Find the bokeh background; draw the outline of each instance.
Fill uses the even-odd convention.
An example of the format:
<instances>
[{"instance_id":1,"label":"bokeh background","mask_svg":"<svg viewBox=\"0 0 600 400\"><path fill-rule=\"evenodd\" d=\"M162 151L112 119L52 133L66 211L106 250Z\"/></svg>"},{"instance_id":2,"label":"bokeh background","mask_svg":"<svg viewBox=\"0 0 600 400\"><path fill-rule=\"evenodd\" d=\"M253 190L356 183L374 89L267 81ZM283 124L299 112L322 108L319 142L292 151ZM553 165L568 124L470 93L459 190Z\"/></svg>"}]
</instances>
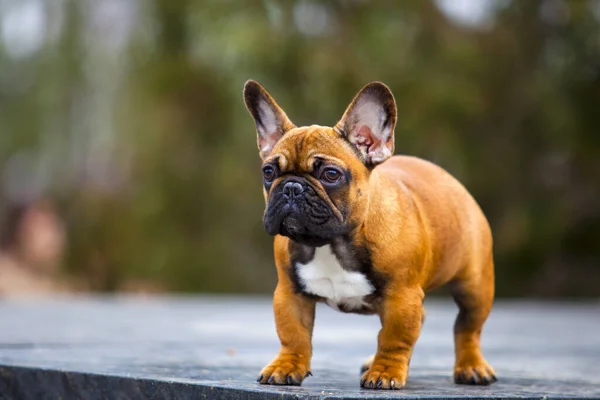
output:
<instances>
[{"instance_id":1,"label":"bokeh background","mask_svg":"<svg viewBox=\"0 0 600 400\"><path fill-rule=\"evenodd\" d=\"M600 1L528 0L307 1L93 0L0 0L0 294L5 295L54 291L213 292L271 292L276 280L270 239L262 228L263 197L254 125L244 107L240 91L248 78L262 82L296 124L335 124L354 94L368 81L381 80L391 87L398 103L397 153L416 155L439 164L460 179L480 203L494 231L498 296L571 297L600 296Z\"/></svg>"}]
</instances>

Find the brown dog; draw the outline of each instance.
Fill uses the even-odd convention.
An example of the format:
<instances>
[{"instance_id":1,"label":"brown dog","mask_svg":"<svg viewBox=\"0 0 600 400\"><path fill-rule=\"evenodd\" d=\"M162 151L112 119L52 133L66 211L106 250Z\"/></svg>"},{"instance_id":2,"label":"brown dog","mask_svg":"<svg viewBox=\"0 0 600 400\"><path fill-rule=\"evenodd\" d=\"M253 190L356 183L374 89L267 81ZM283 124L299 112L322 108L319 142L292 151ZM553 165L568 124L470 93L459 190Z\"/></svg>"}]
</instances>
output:
<instances>
[{"instance_id":1,"label":"brown dog","mask_svg":"<svg viewBox=\"0 0 600 400\"><path fill-rule=\"evenodd\" d=\"M249 80L244 87L245 104L256 122L259 151L263 160L264 192L267 205L263 222L268 233L275 236L274 249L278 280L274 296L275 319L281 346L278 356L262 370L258 381L263 384L298 385L310 374L311 342L316 302L321 301L343 312L378 314L382 324L378 337L377 352L361 379L361 387L377 389L398 389L405 386L412 350L421 330L424 293L447 282L460 309L454 328L456 359L453 376L456 383L473 384L489 384L497 380L493 370L485 360L480 349L480 333L494 300L494 275L491 232L486 219L476 202L459 182L438 166L414 157L394 156L395 101L388 87L378 82L369 83L355 97L338 123L333 128L320 126L296 127L261 85Z\"/></svg>"}]
</instances>

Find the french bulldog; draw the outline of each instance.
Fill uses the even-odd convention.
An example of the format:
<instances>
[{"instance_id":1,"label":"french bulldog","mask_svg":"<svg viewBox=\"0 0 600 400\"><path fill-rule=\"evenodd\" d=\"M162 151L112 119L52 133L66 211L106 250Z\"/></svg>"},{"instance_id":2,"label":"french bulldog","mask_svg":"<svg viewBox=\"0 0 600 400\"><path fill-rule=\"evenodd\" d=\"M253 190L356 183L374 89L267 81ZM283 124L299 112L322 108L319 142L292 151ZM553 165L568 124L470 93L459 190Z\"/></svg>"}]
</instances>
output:
<instances>
[{"instance_id":1,"label":"french bulldog","mask_svg":"<svg viewBox=\"0 0 600 400\"><path fill-rule=\"evenodd\" d=\"M260 373L258 383L277 385L298 385L311 374L312 336L316 302L322 302L339 311L348 313L377 314L381 322L376 353L363 369L360 386L369 389L402 389L406 384L412 351L421 329L424 313L423 302L426 291L448 284L459 310L454 327L455 356L454 381L461 384L487 385L497 381L494 371L484 358L479 345L482 327L491 309L494 296L494 269L491 231L486 218L475 200L461 184L446 171L430 162L411 156L394 155L394 132L397 115L395 100L389 88L381 82L371 82L359 91L335 126L329 127L316 125L296 127L267 91L256 81L248 80L243 91L245 104L256 124L258 147L262 162L263 189L266 205L263 220L266 232L274 237L274 254L278 279L273 302L277 332L281 345L279 353Z\"/></svg>"}]
</instances>

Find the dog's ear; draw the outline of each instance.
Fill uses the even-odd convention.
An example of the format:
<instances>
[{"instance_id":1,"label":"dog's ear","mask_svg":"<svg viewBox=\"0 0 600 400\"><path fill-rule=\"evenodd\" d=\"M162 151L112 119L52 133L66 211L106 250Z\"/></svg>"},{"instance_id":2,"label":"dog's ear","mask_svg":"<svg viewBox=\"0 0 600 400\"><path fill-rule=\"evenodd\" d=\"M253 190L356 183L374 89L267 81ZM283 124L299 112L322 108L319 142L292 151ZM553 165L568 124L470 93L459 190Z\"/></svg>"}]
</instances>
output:
<instances>
[{"instance_id":1,"label":"dog's ear","mask_svg":"<svg viewBox=\"0 0 600 400\"><path fill-rule=\"evenodd\" d=\"M257 81L249 80L245 83L243 92L245 104L250 113L255 120L258 137L257 138L260 156L264 159L270 154L277 141L288 131L296 126L292 123L288 118L283 110L279 107L275 101L263 87Z\"/></svg>"},{"instance_id":2,"label":"dog's ear","mask_svg":"<svg viewBox=\"0 0 600 400\"><path fill-rule=\"evenodd\" d=\"M349 141L357 150L363 162L369 167L373 167L389 158L394 153L394 130L396 122L396 106L394 98L389 88L381 82L372 82L363 87L347 108L341 120L336 124L335 129Z\"/></svg>"}]
</instances>

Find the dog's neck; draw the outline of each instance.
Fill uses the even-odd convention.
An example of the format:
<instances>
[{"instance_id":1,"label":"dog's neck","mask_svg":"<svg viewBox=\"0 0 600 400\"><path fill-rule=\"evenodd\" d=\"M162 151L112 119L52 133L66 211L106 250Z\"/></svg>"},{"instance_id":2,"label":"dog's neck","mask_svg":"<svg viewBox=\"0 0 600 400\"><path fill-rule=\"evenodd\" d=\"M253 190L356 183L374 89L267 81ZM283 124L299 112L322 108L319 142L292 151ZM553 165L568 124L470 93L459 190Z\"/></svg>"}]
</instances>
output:
<instances>
[{"instance_id":1,"label":"dog's neck","mask_svg":"<svg viewBox=\"0 0 600 400\"><path fill-rule=\"evenodd\" d=\"M359 272L364 272L365 268L370 268L370 259L367 248L355 243L362 243L361 238L355 237L361 232L355 229L348 234L336 237L322 247L326 247L330 249L344 269L348 271ZM289 245L293 248L293 252L298 260L305 263L313 258L317 247L307 245L292 241Z\"/></svg>"},{"instance_id":2,"label":"dog's neck","mask_svg":"<svg viewBox=\"0 0 600 400\"><path fill-rule=\"evenodd\" d=\"M330 243L318 248L321 249L326 248L327 251L331 251L339 264L344 270L351 273L355 272L363 274L368 280L374 288L374 294L377 295L384 289L385 280L383 276L375 271L372 266L371 257L368 247L364 245L363 229L355 229L349 234L334 238ZM292 263L308 264L313 260L316 254L317 248L291 241L290 244L290 252L292 256Z\"/></svg>"}]
</instances>

